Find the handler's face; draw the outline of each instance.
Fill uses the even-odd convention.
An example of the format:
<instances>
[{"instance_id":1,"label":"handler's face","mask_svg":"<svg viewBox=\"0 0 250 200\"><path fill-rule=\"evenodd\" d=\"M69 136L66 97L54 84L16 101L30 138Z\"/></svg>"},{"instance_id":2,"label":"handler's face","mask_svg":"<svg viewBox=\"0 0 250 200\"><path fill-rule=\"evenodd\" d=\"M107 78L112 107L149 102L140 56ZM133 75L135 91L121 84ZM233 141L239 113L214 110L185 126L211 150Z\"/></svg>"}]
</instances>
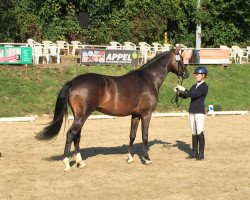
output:
<instances>
[{"instance_id":1,"label":"handler's face","mask_svg":"<svg viewBox=\"0 0 250 200\"><path fill-rule=\"evenodd\" d=\"M203 80L205 76L204 74L195 74L195 78L197 82L199 82Z\"/></svg>"}]
</instances>

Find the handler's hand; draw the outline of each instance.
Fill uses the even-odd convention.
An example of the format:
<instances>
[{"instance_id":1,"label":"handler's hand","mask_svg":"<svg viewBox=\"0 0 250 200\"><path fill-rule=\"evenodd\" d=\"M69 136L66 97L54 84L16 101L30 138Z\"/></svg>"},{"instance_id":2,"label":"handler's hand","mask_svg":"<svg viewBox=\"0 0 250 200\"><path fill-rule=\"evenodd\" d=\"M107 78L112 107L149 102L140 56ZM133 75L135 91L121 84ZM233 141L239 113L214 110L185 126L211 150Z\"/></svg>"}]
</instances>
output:
<instances>
[{"instance_id":1,"label":"handler's hand","mask_svg":"<svg viewBox=\"0 0 250 200\"><path fill-rule=\"evenodd\" d=\"M181 91L185 91L185 88L182 86L178 85L175 87Z\"/></svg>"}]
</instances>

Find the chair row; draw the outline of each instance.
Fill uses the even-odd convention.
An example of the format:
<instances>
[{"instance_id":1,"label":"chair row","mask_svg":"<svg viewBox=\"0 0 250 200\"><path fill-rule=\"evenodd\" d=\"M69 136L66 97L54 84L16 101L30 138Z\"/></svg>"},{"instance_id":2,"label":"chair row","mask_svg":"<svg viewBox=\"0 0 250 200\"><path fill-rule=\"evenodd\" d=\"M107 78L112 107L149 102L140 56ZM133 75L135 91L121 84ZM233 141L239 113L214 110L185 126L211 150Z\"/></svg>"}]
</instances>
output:
<instances>
[{"instance_id":1,"label":"chair row","mask_svg":"<svg viewBox=\"0 0 250 200\"><path fill-rule=\"evenodd\" d=\"M59 65L60 61L60 55L65 55L65 54L69 55L70 53L70 47L72 47L72 55L75 55L76 51L76 50L80 50L83 46L81 42L77 41L72 41L71 43L72 45L65 41L56 41L55 43L49 40L46 40L42 41L42 43L37 42L32 39L28 39L27 42L28 46L32 47L33 57L33 59L34 63L38 64L40 59L43 58L45 58L48 64L49 63L51 62L51 57L56 57L56 61Z\"/></svg>"},{"instance_id":2,"label":"chair row","mask_svg":"<svg viewBox=\"0 0 250 200\"><path fill-rule=\"evenodd\" d=\"M245 59L247 63L249 61L250 51L250 46L246 46L248 47L245 49L241 48L238 46L233 46L230 48L224 45L220 45L221 50L222 49L225 49L230 50L230 60L231 58L232 62L236 63L240 63L241 64Z\"/></svg>"},{"instance_id":3,"label":"chair row","mask_svg":"<svg viewBox=\"0 0 250 200\"><path fill-rule=\"evenodd\" d=\"M113 41L110 42L110 45L106 46L94 45L85 45L83 44L79 41L71 41L71 45L65 41L56 41L56 43L52 43L54 42L48 40L42 41L42 43L37 42L32 39L27 39L28 46L32 47L34 53L34 59L35 63L39 62L40 57L45 57L47 61L47 63L51 60L48 58L52 56L52 55L57 57L58 62L60 63L60 57L61 53L70 55L70 48L72 49L71 54L74 55L78 52L79 54L80 49L87 47L100 47L108 49L134 50L139 50L140 52L139 59L140 57L140 62L144 64L145 63L150 59L152 58L158 53L166 51L169 51L172 46L171 44L166 44L162 45L156 42L151 45L145 42L140 42L138 47L137 45L131 42L124 42L124 45L120 44L119 42Z\"/></svg>"},{"instance_id":4,"label":"chair row","mask_svg":"<svg viewBox=\"0 0 250 200\"><path fill-rule=\"evenodd\" d=\"M28 46L32 47L36 46L40 46L44 47L45 51L49 49L52 46L57 46L60 51L60 54L62 50L64 55L66 53L69 54L70 47L69 43L68 43L65 41L56 41L54 44L53 42L48 40L42 41L42 43L37 42L32 39L28 39L27 42Z\"/></svg>"},{"instance_id":5,"label":"chair row","mask_svg":"<svg viewBox=\"0 0 250 200\"><path fill-rule=\"evenodd\" d=\"M46 48L40 45L36 45L32 47L32 51L33 63L38 64L40 63L40 59L44 60L43 59L45 58L47 62L47 64L51 63L53 58L56 58L56 63L59 64L60 64L61 60L60 55L60 51L58 47L54 45L52 45Z\"/></svg>"}]
</instances>

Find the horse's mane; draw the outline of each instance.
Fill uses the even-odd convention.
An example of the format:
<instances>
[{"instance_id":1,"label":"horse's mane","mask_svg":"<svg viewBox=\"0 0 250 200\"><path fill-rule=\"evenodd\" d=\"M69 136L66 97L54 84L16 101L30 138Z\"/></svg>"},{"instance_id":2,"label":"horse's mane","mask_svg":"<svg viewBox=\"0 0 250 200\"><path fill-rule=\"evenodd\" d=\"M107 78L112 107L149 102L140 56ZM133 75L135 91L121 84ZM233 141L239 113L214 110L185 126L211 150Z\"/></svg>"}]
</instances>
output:
<instances>
[{"instance_id":1,"label":"horse's mane","mask_svg":"<svg viewBox=\"0 0 250 200\"><path fill-rule=\"evenodd\" d=\"M130 71L129 73L142 70L148 67L149 65L157 60L162 57L170 53L172 51L165 51L161 53L156 55L150 60L146 63L141 66L140 68Z\"/></svg>"},{"instance_id":2,"label":"horse's mane","mask_svg":"<svg viewBox=\"0 0 250 200\"><path fill-rule=\"evenodd\" d=\"M161 53L156 55L150 60L146 63L141 66L140 68L132 70L129 72L128 73L128 74L138 71L140 71L148 67L149 65L157 60L162 57L166 55L167 55L172 52L171 50L169 51L165 51Z\"/></svg>"}]
</instances>

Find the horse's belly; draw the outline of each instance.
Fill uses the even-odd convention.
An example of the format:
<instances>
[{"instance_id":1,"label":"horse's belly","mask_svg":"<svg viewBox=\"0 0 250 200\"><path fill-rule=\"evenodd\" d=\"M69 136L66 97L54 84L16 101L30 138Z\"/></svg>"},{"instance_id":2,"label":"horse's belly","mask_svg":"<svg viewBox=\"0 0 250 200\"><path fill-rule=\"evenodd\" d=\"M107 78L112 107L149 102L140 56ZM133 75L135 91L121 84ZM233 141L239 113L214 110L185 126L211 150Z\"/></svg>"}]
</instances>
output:
<instances>
[{"instance_id":1,"label":"horse's belly","mask_svg":"<svg viewBox=\"0 0 250 200\"><path fill-rule=\"evenodd\" d=\"M103 113L108 115L119 116L124 116L131 115L133 112L133 106L130 104L129 103L120 101L119 103L112 102L112 103L110 102L99 107L98 108L97 110Z\"/></svg>"},{"instance_id":2,"label":"horse's belly","mask_svg":"<svg viewBox=\"0 0 250 200\"><path fill-rule=\"evenodd\" d=\"M156 105L156 101L155 101L150 98L148 98L144 97L144 98L139 99L141 100L130 98L132 99L125 99L117 101L111 100L106 102L99 106L97 110L103 113L108 115L119 116L125 116L133 114L144 114L150 112L154 109Z\"/></svg>"}]
</instances>

